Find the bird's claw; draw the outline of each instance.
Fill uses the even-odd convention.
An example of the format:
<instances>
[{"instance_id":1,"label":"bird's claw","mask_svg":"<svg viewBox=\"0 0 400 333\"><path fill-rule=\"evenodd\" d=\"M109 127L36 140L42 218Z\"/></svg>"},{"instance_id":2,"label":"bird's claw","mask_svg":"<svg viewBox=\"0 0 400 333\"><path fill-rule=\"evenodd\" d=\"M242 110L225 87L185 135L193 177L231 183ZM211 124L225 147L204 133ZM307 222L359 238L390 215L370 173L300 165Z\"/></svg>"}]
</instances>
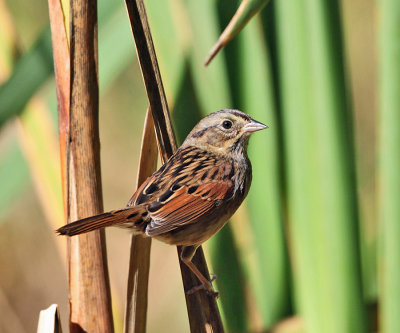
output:
<instances>
[{"instance_id":1,"label":"bird's claw","mask_svg":"<svg viewBox=\"0 0 400 333\"><path fill-rule=\"evenodd\" d=\"M219 294L218 292L214 291L214 290L211 283L217 278L216 275L213 274L207 284L201 284L192 288L186 292L187 295L191 295L200 290L204 290L207 294L216 298L218 298Z\"/></svg>"}]
</instances>

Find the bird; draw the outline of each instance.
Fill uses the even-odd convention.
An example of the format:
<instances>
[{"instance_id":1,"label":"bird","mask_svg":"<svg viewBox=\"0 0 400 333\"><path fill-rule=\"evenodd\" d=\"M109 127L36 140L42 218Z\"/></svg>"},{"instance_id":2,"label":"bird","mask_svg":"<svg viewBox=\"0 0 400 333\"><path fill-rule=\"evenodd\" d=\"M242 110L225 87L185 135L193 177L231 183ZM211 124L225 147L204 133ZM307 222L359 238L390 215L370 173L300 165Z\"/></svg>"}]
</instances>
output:
<instances>
[{"instance_id":1,"label":"bird","mask_svg":"<svg viewBox=\"0 0 400 333\"><path fill-rule=\"evenodd\" d=\"M252 167L246 152L250 135L255 132L269 127L255 120L242 111L231 109L222 109L202 118L189 134L179 148L168 161L142 183L124 208L85 218L65 225L57 230L58 234L72 236L111 226L125 227L145 237L151 237L172 245L182 246L180 259L197 277L201 284L186 292L190 294L203 288L208 293L216 295L211 283L215 278L208 280L191 261L198 247L221 229L242 203L248 193L252 179Z\"/></svg>"}]
</instances>

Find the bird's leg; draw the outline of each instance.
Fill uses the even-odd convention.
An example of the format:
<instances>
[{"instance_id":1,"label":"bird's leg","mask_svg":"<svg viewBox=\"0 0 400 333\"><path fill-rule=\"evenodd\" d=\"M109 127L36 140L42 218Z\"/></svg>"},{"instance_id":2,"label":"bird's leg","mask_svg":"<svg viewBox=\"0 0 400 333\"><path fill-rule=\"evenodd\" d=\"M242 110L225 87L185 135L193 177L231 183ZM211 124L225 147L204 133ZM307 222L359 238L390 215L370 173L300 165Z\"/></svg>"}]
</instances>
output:
<instances>
[{"instance_id":1,"label":"bird's leg","mask_svg":"<svg viewBox=\"0 0 400 333\"><path fill-rule=\"evenodd\" d=\"M181 259L186 265L197 277L200 280L201 284L193 288L185 293L189 295L194 293L202 289L203 289L208 293L216 297L218 296L218 292L215 292L212 286L211 282L217 278L214 274L211 279L212 280L208 280L198 269L191 260L193 257L198 247L199 246L183 246L181 254Z\"/></svg>"}]
</instances>

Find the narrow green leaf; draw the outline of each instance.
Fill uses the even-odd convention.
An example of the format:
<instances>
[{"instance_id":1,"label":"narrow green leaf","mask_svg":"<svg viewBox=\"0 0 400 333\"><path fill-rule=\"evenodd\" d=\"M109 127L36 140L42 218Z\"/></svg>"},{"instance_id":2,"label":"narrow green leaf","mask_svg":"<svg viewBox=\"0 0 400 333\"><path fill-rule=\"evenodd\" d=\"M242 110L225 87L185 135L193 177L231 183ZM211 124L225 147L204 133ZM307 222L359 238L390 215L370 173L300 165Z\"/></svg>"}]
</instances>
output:
<instances>
[{"instance_id":1,"label":"narrow green leaf","mask_svg":"<svg viewBox=\"0 0 400 333\"><path fill-rule=\"evenodd\" d=\"M300 311L304 317L307 332L366 332L366 325L362 293L358 236L358 224L353 147L351 133L350 114L346 102L341 43L341 31L338 5L336 1L304 0L276 1L279 59L280 65L284 138L286 151L286 162L289 222L290 226L291 252Z\"/></svg>"},{"instance_id":2,"label":"narrow green leaf","mask_svg":"<svg viewBox=\"0 0 400 333\"><path fill-rule=\"evenodd\" d=\"M15 66L10 78L4 84L0 86L0 129L8 119L20 113L31 97L37 90L53 72L52 51L50 33L50 29L46 28L34 44L21 58Z\"/></svg>"},{"instance_id":3,"label":"narrow green leaf","mask_svg":"<svg viewBox=\"0 0 400 333\"><path fill-rule=\"evenodd\" d=\"M248 148L249 154L253 167L253 180L251 189L248 196L247 203L256 251L257 261L257 270L250 269L249 277L258 303L265 327L269 327L290 312L290 290L289 286L290 272L283 225L281 182L282 177L279 162L280 147L278 138L280 129L276 114L274 91L271 80L270 64L259 19L254 19L249 23L238 37L239 49L239 74L235 81L239 83L239 95L242 108L257 120L269 125L269 129L253 136Z\"/></svg>"},{"instance_id":4,"label":"narrow green leaf","mask_svg":"<svg viewBox=\"0 0 400 333\"><path fill-rule=\"evenodd\" d=\"M379 264L380 272L379 276L380 298L379 302L381 311L380 322L380 333L400 332L400 318L399 314L400 304L400 180L400 65L400 2L395 0L381 0L378 2L380 15L379 48L380 57L379 68L380 87L379 130L379 167L378 171L380 224L381 230Z\"/></svg>"}]
</instances>

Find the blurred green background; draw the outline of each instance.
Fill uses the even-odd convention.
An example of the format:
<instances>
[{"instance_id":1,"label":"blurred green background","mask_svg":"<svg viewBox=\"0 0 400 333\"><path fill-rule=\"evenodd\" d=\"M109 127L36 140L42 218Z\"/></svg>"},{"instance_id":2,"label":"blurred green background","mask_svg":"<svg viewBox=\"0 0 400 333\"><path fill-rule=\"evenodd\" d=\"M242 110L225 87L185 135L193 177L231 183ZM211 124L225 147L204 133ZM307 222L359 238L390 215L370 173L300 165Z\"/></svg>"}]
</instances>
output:
<instances>
[{"instance_id":1,"label":"blurred green background","mask_svg":"<svg viewBox=\"0 0 400 333\"><path fill-rule=\"evenodd\" d=\"M239 1L209 0L145 0L165 89L178 138L180 142L201 116L223 108L239 108L270 127L254 136L248 148L253 167L253 184L246 202L222 231L205 245L211 272L216 273L222 313L227 332L313 332L377 332L377 316L381 318L380 332L399 332L400 281L399 230L400 168L399 106L400 86L400 5L393 0L370 1L272 0L214 60L206 69L203 65L206 55L237 9ZM64 329L68 319L68 299L65 240L55 236L54 229L63 224L57 132L57 115L47 1L0 0L0 314L0 332L33 332L36 328L39 311L54 303L59 304ZM123 206L134 192L144 115L148 104L123 1L99 0L99 44L100 130L104 205L106 211ZM187 332L189 328L175 248L153 241L150 274L148 332ZM130 235L125 231L110 227L106 232L116 331L121 332L127 279Z\"/></svg>"}]
</instances>

